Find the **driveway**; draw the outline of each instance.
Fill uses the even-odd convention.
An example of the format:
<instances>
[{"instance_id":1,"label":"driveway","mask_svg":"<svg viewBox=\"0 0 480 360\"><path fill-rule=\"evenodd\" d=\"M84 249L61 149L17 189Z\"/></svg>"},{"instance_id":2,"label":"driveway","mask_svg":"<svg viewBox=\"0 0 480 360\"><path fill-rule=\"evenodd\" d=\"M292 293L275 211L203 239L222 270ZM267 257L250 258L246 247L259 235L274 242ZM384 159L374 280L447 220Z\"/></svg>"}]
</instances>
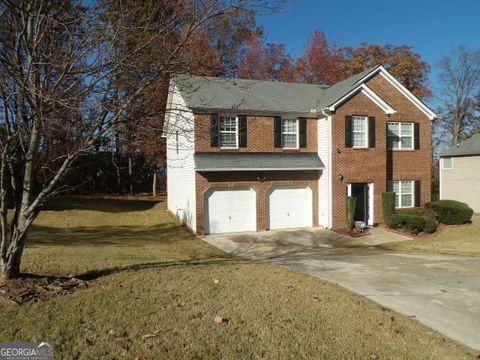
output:
<instances>
[{"instance_id":1,"label":"driveway","mask_svg":"<svg viewBox=\"0 0 480 360\"><path fill-rule=\"evenodd\" d=\"M370 299L386 307L415 318L424 324L468 346L480 350L480 258L460 256L398 252L384 250L376 246L382 242L404 240L403 236L395 234L379 229L371 236L352 239L327 231L311 229L299 229L291 231L277 231L257 233L212 235L204 237L204 240L230 253L249 258L267 261L301 271L338 284Z\"/></svg>"}]
</instances>

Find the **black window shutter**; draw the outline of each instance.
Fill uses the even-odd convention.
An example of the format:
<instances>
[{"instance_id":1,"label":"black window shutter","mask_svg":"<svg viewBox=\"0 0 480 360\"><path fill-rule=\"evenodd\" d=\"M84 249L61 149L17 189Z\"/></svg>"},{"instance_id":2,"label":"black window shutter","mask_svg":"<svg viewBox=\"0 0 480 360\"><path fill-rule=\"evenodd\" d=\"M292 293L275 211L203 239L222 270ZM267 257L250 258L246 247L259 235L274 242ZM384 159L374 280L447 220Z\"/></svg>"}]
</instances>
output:
<instances>
[{"instance_id":1,"label":"black window shutter","mask_svg":"<svg viewBox=\"0 0 480 360\"><path fill-rule=\"evenodd\" d=\"M416 180L415 183L415 207L420 207L421 205L421 182L418 180Z\"/></svg>"},{"instance_id":2,"label":"black window shutter","mask_svg":"<svg viewBox=\"0 0 480 360\"><path fill-rule=\"evenodd\" d=\"M240 115L239 118L239 147L247 147L247 116L245 115Z\"/></svg>"},{"instance_id":3,"label":"black window shutter","mask_svg":"<svg viewBox=\"0 0 480 360\"><path fill-rule=\"evenodd\" d=\"M282 147L281 134L281 130L282 126L281 122L281 118L280 116L276 116L275 118L274 116L274 145L277 149L278 148Z\"/></svg>"},{"instance_id":4,"label":"black window shutter","mask_svg":"<svg viewBox=\"0 0 480 360\"><path fill-rule=\"evenodd\" d=\"M418 150L419 148L420 150L420 128L419 123L414 123L414 149Z\"/></svg>"},{"instance_id":5,"label":"black window shutter","mask_svg":"<svg viewBox=\"0 0 480 360\"><path fill-rule=\"evenodd\" d=\"M350 116L346 116L345 119L345 147L352 147L353 140L352 138L353 134L352 133L352 117Z\"/></svg>"},{"instance_id":6,"label":"black window shutter","mask_svg":"<svg viewBox=\"0 0 480 360\"><path fill-rule=\"evenodd\" d=\"M376 144L376 131L375 124L376 126L375 117L369 117L368 119L369 139L369 147L371 148L375 148Z\"/></svg>"},{"instance_id":7,"label":"black window shutter","mask_svg":"<svg viewBox=\"0 0 480 360\"><path fill-rule=\"evenodd\" d=\"M305 117L301 117L300 119L299 117L299 147L302 148L306 148L307 146L307 120Z\"/></svg>"},{"instance_id":8,"label":"black window shutter","mask_svg":"<svg viewBox=\"0 0 480 360\"><path fill-rule=\"evenodd\" d=\"M210 125L210 129L211 147L218 147L219 145L219 127L218 114L211 114Z\"/></svg>"}]
</instances>

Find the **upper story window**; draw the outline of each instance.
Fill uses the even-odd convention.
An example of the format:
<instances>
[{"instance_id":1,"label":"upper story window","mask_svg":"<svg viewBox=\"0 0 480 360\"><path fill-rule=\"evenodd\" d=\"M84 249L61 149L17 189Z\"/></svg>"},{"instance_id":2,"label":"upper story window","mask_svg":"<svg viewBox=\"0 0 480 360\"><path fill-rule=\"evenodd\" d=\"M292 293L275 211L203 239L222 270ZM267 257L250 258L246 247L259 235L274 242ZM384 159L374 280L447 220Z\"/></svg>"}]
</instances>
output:
<instances>
[{"instance_id":1,"label":"upper story window","mask_svg":"<svg viewBox=\"0 0 480 360\"><path fill-rule=\"evenodd\" d=\"M359 149L366 148L376 148L376 122L375 117L371 116L354 115L352 116L345 116L345 147L350 148L355 148Z\"/></svg>"},{"instance_id":2,"label":"upper story window","mask_svg":"<svg viewBox=\"0 0 480 360\"><path fill-rule=\"evenodd\" d=\"M298 148L298 119L282 119L282 135L281 139L283 148Z\"/></svg>"},{"instance_id":3,"label":"upper story window","mask_svg":"<svg viewBox=\"0 0 480 360\"><path fill-rule=\"evenodd\" d=\"M452 169L453 167L453 161L452 157L446 157L442 158L442 168L445 169Z\"/></svg>"},{"instance_id":4,"label":"upper story window","mask_svg":"<svg viewBox=\"0 0 480 360\"><path fill-rule=\"evenodd\" d=\"M368 147L368 124L367 117L361 116L352 116L351 120L352 122L352 147L359 147L361 148Z\"/></svg>"},{"instance_id":5,"label":"upper story window","mask_svg":"<svg viewBox=\"0 0 480 360\"><path fill-rule=\"evenodd\" d=\"M414 207L414 181L388 181L388 192L395 192L395 207L397 208Z\"/></svg>"},{"instance_id":6,"label":"upper story window","mask_svg":"<svg viewBox=\"0 0 480 360\"><path fill-rule=\"evenodd\" d=\"M410 150L414 149L414 123L394 122L388 122L388 149L395 150L407 149Z\"/></svg>"},{"instance_id":7,"label":"upper story window","mask_svg":"<svg viewBox=\"0 0 480 360\"><path fill-rule=\"evenodd\" d=\"M219 146L227 148L238 148L238 120L236 116L219 116Z\"/></svg>"}]
</instances>

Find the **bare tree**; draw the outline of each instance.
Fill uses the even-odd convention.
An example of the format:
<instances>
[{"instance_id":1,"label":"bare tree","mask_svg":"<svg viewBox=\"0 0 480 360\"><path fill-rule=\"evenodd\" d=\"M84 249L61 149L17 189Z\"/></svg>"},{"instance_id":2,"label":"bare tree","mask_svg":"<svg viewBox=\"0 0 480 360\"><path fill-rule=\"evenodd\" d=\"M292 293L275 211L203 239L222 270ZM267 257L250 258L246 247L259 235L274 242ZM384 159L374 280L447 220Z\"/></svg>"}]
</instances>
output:
<instances>
[{"instance_id":1,"label":"bare tree","mask_svg":"<svg viewBox=\"0 0 480 360\"><path fill-rule=\"evenodd\" d=\"M451 57L446 57L440 61L440 79L441 83L440 102L441 106L440 110L441 118L436 122L437 136L441 139L450 139L453 146L463 139L468 138L471 134L480 125L480 114L478 106L478 96L480 92L480 50L468 50L463 47L460 47L454 51Z\"/></svg>"},{"instance_id":2,"label":"bare tree","mask_svg":"<svg viewBox=\"0 0 480 360\"><path fill-rule=\"evenodd\" d=\"M143 95L152 88L158 78L166 78L183 67L181 53L190 40L210 19L227 14L231 9L253 11L256 4L241 0L170 1L172 6L158 14L157 21L149 28L131 21L128 15L109 6L113 1L100 1L91 5L79 0L0 0L0 203L0 265L3 279L20 276L20 264L28 230L48 198L64 189L63 178L71 170L79 156L92 150L102 137L109 135L118 123L128 119L128 112L142 106ZM150 71L134 72L136 64L150 48L162 46L163 56L143 66ZM135 75L134 82L130 81L128 91L120 85L130 69ZM131 38L134 33L137 40L125 51L119 51L119 45Z\"/></svg>"}]
</instances>

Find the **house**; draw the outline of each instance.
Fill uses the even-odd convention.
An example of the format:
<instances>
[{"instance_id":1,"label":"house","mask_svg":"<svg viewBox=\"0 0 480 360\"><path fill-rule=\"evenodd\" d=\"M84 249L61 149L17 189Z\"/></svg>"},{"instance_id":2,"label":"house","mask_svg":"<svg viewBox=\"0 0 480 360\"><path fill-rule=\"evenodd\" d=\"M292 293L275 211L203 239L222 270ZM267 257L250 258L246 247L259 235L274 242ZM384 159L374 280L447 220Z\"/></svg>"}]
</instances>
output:
<instances>
[{"instance_id":1,"label":"house","mask_svg":"<svg viewBox=\"0 0 480 360\"><path fill-rule=\"evenodd\" d=\"M382 222L382 192L395 190L397 208L417 207L431 199L431 122L436 115L382 67L378 66L351 77L332 86L190 76L182 75L174 77L170 84L165 132L167 139L167 177L168 209L198 234L320 226L329 229L345 229L347 220L346 205L348 195L358 198L355 218L371 225Z\"/></svg>"},{"instance_id":2,"label":"house","mask_svg":"<svg viewBox=\"0 0 480 360\"><path fill-rule=\"evenodd\" d=\"M480 212L480 134L478 134L458 144L443 151L440 156L440 199L448 199L460 201L467 204L476 212Z\"/></svg>"}]
</instances>

